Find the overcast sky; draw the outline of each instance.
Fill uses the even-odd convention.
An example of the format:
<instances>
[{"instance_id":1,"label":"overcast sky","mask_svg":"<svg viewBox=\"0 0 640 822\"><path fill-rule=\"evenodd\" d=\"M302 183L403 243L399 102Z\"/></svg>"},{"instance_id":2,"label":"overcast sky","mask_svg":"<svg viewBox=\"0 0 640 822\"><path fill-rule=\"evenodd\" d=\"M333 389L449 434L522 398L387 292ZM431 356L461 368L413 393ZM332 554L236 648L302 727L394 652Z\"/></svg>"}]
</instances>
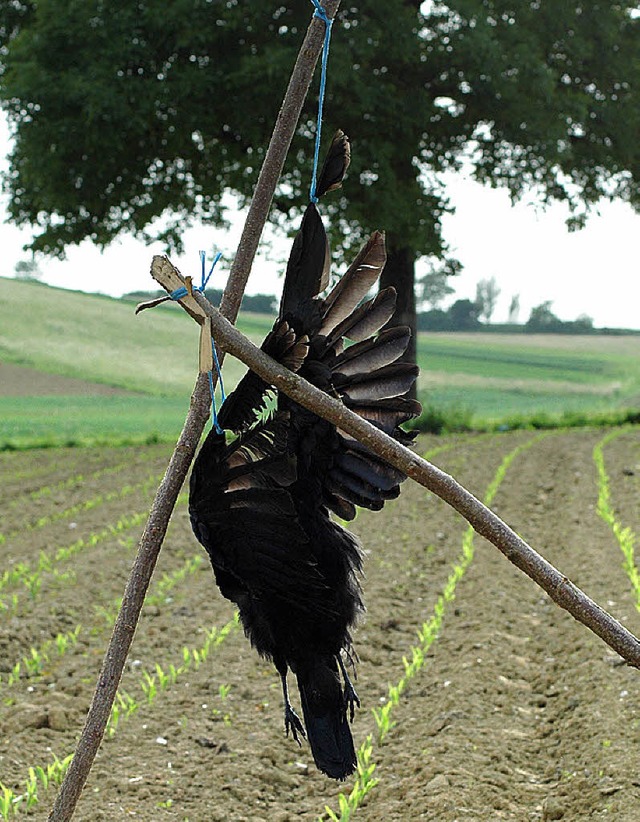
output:
<instances>
[{"instance_id":1,"label":"overcast sky","mask_svg":"<svg viewBox=\"0 0 640 822\"><path fill-rule=\"evenodd\" d=\"M444 219L444 235L465 267L461 275L449 281L456 291L447 304L461 298L474 299L477 281L495 276L501 293L493 321L505 321L513 295L520 295L520 322L526 322L532 307L551 299L553 312L562 319L571 320L585 313L599 326L640 328L640 277L638 248L640 217L623 203L603 203L599 215L591 216L584 230L570 234L566 228L567 209L560 205L541 211L526 200L512 207L507 192L482 186L461 176L447 176L449 195L457 213ZM148 273L152 256L165 250L159 245L146 245L129 237L112 244L103 254L89 242L69 249L66 261L39 259L43 282L62 287L119 296L128 291L155 289L155 284ZM242 225L238 219L230 231L202 227L189 229L185 234L185 255L171 259L184 274L199 275L199 249L223 251L224 258L211 285L222 288ZM260 250L249 282L248 293L280 293L282 265L274 262L273 257L288 255L288 242L275 242L271 251ZM31 234L6 223L6 199L0 202L0 276L13 276L16 261L30 258L22 249ZM5 118L0 121L0 157L5 158L10 146Z\"/></svg>"}]
</instances>

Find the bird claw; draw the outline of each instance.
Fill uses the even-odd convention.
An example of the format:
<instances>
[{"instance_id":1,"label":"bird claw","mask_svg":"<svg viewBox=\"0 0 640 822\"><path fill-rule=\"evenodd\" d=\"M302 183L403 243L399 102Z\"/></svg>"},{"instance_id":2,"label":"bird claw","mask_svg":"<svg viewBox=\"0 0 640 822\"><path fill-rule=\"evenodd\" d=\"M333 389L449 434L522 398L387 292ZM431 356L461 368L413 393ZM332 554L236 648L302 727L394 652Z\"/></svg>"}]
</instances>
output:
<instances>
[{"instance_id":1,"label":"bird claw","mask_svg":"<svg viewBox=\"0 0 640 822\"><path fill-rule=\"evenodd\" d=\"M293 739L297 742L300 747L302 744L298 736L299 732L303 739L306 739L306 733L301 720L290 705L285 705L285 714L284 719L286 736L288 736L290 729Z\"/></svg>"},{"instance_id":2,"label":"bird claw","mask_svg":"<svg viewBox=\"0 0 640 822\"><path fill-rule=\"evenodd\" d=\"M351 681L347 678L343 694L343 700L345 708L345 713L348 709L350 721L353 722L355 714L355 707L361 708L360 700L356 691Z\"/></svg>"}]
</instances>

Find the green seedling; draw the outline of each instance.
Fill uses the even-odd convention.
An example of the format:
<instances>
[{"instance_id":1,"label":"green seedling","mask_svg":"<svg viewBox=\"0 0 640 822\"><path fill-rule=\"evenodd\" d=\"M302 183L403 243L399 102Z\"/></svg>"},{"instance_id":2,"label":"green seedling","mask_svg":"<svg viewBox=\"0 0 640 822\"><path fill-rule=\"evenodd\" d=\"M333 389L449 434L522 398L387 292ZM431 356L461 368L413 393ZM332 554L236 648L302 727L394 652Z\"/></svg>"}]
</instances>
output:
<instances>
[{"instance_id":1,"label":"green seedling","mask_svg":"<svg viewBox=\"0 0 640 822\"><path fill-rule=\"evenodd\" d=\"M376 766L371 760L373 745L372 736L368 735L360 747L357 753L356 780L349 796L340 793L338 798L339 806L339 814L335 813L330 807L325 806L325 811L331 822L349 822L366 796L378 783L378 779L373 776Z\"/></svg>"},{"instance_id":2,"label":"green seedling","mask_svg":"<svg viewBox=\"0 0 640 822\"><path fill-rule=\"evenodd\" d=\"M188 575L195 573L199 568L203 561L201 554L197 554L185 561L182 567L172 574L164 573L161 579L156 586L156 591L147 598L147 603L158 605L167 602L169 593L175 586L179 582L183 580Z\"/></svg>"},{"instance_id":3,"label":"green seedling","mask_svg":"<svg viewBox=\"0 0 640 822\"><path fill-rule=\"evenodd\" d=\"M628 429L623 428L609 432L594 448L593 456L598 476L598 490L597 513L611 529L617 541L623 556L623 567L628 577L635 594L636 602L636 608L640 611L640 575L635 556L635 535L629 527L625 527L617 518L611 500L611 494L609 477L606 471L604 459L604 448L612 440L625 433Z\"/></svg>"},{"instance_id":4,"label":"green seedling","mask_svg":"<svg viewBox=\"0 0 640 822\"><path fill-rule=\"evenodd\" d=\"M144 670L142 673L143 678L140 685L146 697L148 704L152 704L155 699L157 693L155 677Z\"/></svg>"},{"instance_id":5,"label":"green seedling","mask_svg":"<svg viewBox=\"0 0 640 822\"><path fill-rule=\"evenodd\" d=\"M169 673L165 673L160 665L156 663L155 667L158 683L161 690L165 690L171 682L171 678Z\"/></svg>"},{"instance_id":6,"label":"green seedling","mask_svg":"<svg viewBox=\"0 0 640 822\"><path fill-rule=\"evenodd\" d=\"M43 671L44 661L42 654L35 647L31 647L29 651L29 655L23 658L24 665L30 677L38 676Z\"/></svg>"},{"instance_id":7,"label":"green seedling","mask_svg":"<svg viewBox=\"0 0 640 822\"><path fill-rule=\"evenodd\" d=\"M13 791L2 783L0 783L0 814L3 820L8 820L11 814L17 812L17 807L21 800L21 797L17 796Z\"/></svg>"},{"instance_id":8,"label":"green seedling","mask_svg":"<svg viewBox=\"0 0 640 822\"><path fill-rule=\"evenodd\" d=\"M38 786L38 780L34 768L30 766L29 771L29 776L25 784L26 790L23 796L26 808L29 809L38 803L38 796L37 792Z\"/></svg>"}]
</instances>

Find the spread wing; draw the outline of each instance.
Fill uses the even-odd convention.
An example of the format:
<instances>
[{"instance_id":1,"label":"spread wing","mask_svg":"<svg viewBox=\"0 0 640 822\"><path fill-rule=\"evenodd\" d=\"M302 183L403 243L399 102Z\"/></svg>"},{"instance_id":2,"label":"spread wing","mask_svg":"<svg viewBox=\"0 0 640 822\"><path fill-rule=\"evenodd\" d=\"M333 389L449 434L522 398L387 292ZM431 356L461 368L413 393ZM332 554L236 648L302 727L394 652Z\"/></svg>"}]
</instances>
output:
<instances>
[{"instance_id":1,"label":"spread wing","mask_svg":"<svg viewBox=\"0 0 640 822\"><path fill-rule=\"evenodd\" d=\"M383 289L376 297L366 300L367 293L378 280L386 260L384 237L380 232L375 232L340 281L324 299L307 290L310 282L318 283L318 277L291 280L282 305L283 317L298 334L309 338L308 352L299 369L301 375L329 394L340 399L349 408L399 441L408 444L414 439L399 426L421 413L421 405L405 396L417 378L418 366L401 361L410 339L410 329L403 326L385 329L395 310L396 294L393 288ZM344 520L354 519L357 505L379 511L387 500L397 497L405 476L351 437L281 395L278 406L290 412L298 463L298 474L320 482L324 504ZM314 221L321 222L317 209L310 207L305 214L306 236L316 237L321 228L314 228ZM307 250L309 255L316 253L311 241ZM296 253L306 250L303 243Z\"/></svg>"},{"instance_id":2,"label":"spread wing","mask_svg":"<svg viewBox=\"0 0 640 822\"><path fill-rule=\"evenodd\" d=\"M325 584L317 570L307 534L300 523L289 489L297 477L295 455L288 453L287 440L289 421L287 413L276 413L272 419L257 425L228 445L224 436L211 431L197 457L191 477L189 511L194 532L209 554L223 594L239 604L246 593L259 600L288 603L302 609L309 608L309 601L321 602Z\"/></svg>"}]
</instances>

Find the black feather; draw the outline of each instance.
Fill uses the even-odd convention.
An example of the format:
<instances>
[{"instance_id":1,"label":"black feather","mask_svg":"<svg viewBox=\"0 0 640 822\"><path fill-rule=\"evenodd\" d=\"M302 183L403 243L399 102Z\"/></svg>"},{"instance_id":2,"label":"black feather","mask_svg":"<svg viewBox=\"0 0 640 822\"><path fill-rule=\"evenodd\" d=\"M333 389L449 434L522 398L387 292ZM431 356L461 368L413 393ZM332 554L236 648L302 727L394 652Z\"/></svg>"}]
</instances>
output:
<instances>
[{"instance_id":1,"label":"black feather","mask_svg":"<svg viewBox=\"0 0 640 822\"><path fill-rule=\"evenodd\" d=\"M321 197L326 193L341 187L342 182L350 163L350 149L349 138L339 129L334 135L316 184L316 196Z\"/></svg>"}]
</instances>

